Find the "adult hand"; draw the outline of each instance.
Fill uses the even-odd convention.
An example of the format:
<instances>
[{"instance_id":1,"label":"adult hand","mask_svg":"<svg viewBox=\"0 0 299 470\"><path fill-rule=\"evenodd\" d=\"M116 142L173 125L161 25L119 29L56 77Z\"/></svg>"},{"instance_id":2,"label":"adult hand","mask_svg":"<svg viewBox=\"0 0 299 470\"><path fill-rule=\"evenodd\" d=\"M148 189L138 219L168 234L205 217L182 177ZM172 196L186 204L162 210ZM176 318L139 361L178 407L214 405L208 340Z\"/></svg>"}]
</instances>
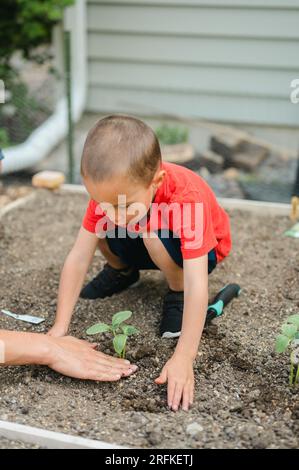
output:
<instances>
[{"instance_id":1,"label":"adult hand","mask_svg":"<svg viewBox=\"0 0 299 470\"><path fill-rule=\"evenodd\" d=\"M70 336L60 338L48 337L50 344L50 348L49 359L45 362L50 368L64 375L76 378L98 381L117 381L123 376L129 376L137 370L137 365L131 365L129 361L109 356L101 352L95 350L96 345L83 340L80 340Z\"/></svg>"}]
</instances>

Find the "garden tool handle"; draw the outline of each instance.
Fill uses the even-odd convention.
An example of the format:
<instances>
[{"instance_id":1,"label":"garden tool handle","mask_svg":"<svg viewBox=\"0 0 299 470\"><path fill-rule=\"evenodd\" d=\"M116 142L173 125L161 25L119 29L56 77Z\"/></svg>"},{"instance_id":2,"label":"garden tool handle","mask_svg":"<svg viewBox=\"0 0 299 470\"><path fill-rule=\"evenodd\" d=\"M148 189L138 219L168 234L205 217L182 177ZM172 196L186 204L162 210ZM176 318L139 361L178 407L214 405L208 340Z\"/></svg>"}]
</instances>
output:
<instances>
[{"instance_id":1,"label":"garden tool handle","mask_svg":"<svg viewBox=\"0 0 299 470\"><path fill-rule=\"evenodd\" d=\"M223 312L224 307L235 297L239 296L241 291L241 287L236 283L227 284L223 289L221 289L215 297L212 304L209 305L207 310L206 323L209 323L212 319L220 316Z\"/></svg>"},{"instance_id":2,"label":"garden tool handle","mask_svg":"<svg viewBox=\"0 0 299 470\"><path fill-rule=\"evenodd\" d=\"M219 292L215 297L213 303L215 303L221 300L225 306L235 297L236 297L240 294L241 288L238 284L234 283L230 283L232 284L228 284L222 289Z\"/></svg>"}]
</instances>

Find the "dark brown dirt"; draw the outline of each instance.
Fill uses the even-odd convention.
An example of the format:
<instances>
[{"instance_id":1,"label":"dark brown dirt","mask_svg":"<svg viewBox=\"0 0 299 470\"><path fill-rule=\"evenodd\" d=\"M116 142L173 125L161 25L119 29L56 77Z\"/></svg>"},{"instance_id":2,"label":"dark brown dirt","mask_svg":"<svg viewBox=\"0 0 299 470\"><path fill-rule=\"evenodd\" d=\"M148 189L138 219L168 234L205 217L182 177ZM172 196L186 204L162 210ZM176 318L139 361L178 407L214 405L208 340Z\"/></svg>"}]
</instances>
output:
<instances>
[{"instance_id":1,"label":"dark brown dirt","mask_svg":"<svg viewBox=\"0 0 299 470\"><path fill-rule=\"evenodd\" d=\"M175 340L161 340L158 335L161 301L167 287L161 273L156 271L142 271L142 284L109 299L94 301L78 301L70 333L85 338L85 329L99 320L108 321L117 310L128 309L134 312L133 323L142 331L139 336L131 340L128 353L140 367L136 375L116 383L90 383L60 376L44 367L14 367L0 370L0 418L54 430L125 445L142 447L231 448L296 448L299 444L299 392L288 387L288 355L276 356L273 351L274 340L283 319L290 314L297 313L299 308L299 259L298 240L283 237L282 233L290 224L287 217L262 217L239 211L230 211L234 251L210 276L210 298L228 282L239 282L243 289L242 295L227 307L225 315L216 321L204 333L195 367L196 387L196 399L191 412L170 412L166 406L166 389L155 385L153 381L172 352L175 345ZM54 318L60 270L78 229L85 209L86 199L84 195L69 195L39 191L36 198L23 207L7 214L0 221L0 307L21 313L29 313L47 316L46 323L36 327L27 326L0 315L0 328L45 332L51 326ZM88 277L92 277L100 268L104 261L101 256L96 256ZM108 338L101 338L100 349L109 353L110 343ZM188 428L191 423L198 423L196 434L192 436Z\"/></svg>"}]
</instances>

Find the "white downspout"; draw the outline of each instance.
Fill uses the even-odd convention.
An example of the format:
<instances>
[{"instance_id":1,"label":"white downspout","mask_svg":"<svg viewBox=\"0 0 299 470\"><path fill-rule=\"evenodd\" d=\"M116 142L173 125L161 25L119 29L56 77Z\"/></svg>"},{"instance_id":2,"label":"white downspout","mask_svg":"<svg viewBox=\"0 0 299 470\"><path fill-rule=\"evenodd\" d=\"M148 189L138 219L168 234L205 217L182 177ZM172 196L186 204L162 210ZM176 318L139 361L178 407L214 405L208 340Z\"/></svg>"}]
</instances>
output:
<instances>
[{"instance_id":1,"label":"white downspout","mask_svg":"<svg viewBox=\"0 0 299 470\"><path fill-rule=\"evenodd\" d=\"M3 152L5 156L3 163L3 173L8 173L25 169L33 166L38 162L46 157L53 149L58 144L64 139L67 134L68 129L67 116L67 104L65 95L56 105L54 113L40 126L32 133L24 143L11 147L5 148ZM76 123L80 118L85 108L87 84L87 77L86 30L86 0L76 0L75 5L65 10L65 23L64 27L72 32L71 36L72 64L72 89L73 119ZM63 27L60 25L55 27L54 36L54 44L56 55L56 59L59 63L58 68L62 66L63 54Z\"/></svg>"}]
</instances>

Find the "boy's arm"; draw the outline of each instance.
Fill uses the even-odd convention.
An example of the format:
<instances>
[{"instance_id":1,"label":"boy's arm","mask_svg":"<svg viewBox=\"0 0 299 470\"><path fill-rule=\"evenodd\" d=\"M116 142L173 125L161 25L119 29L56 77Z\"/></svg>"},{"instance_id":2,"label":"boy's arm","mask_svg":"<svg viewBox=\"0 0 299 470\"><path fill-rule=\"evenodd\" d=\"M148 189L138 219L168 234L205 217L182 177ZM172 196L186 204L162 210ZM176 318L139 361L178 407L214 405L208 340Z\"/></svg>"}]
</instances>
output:
<instances>
[{"instance_id":1,"label":"boy's arm","mask_svg":"<svg viewBox=\"0 0 299 470\"><path fill-rule=\"evenodd\" d=\"M193 402L194 386L194 382L193 363L196 357L200 340L204 326L208 304L208 255L196 259L184 260L184 308L182 330L174 354L166 364L163 369L156 383L160 384L168 382L168 406L175 411L178 409L181 402L183 410L187 411Z\"/></svg>"},{"instance_id":2,"label":"boy's arm","mask_svg":"<svg viewBox=\"0 0 299 470\"><path fill-rule=\"evenodd\" d=\"M74 307L79 296L85 277L94 255L98 241L98 237L94 234L81 227L78 236L74 245L65 262L61 275L58 296L58 302L55 323L48 333L51 336L63 336L67 334Z\"/></svg>"},{"instance_id":3,"label":"boy's arm","mask_svg":"<svg viewBox=\"0 0 299 470\"><path fill-rule=\"evenodd\" d=\"M205 322L208 304L208 256L206 255L199 258L184 260L184 310L181 337L179 338L175 352L181 354L186 355L194 361L196 357Z\"/></svg>"}]
</instances>

